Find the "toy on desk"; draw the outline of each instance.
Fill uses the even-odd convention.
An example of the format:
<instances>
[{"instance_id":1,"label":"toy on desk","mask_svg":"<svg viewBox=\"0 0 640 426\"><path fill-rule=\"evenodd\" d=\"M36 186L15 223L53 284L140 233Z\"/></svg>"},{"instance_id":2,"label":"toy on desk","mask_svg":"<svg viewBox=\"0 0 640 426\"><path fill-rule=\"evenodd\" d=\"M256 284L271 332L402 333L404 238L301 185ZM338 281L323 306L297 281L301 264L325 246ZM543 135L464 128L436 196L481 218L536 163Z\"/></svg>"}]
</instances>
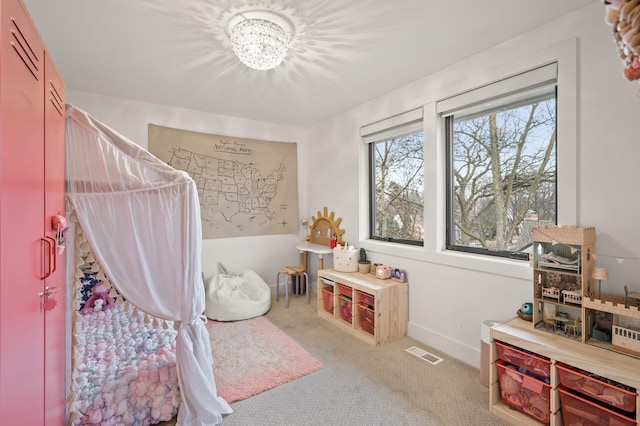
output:
<instances>
[{"instance_id":1,"label":"toy on desk","mask_svg":"<svg viewBox=\"0 0 640 426\"><path fill-rule=\"evenodd\" d=\"M334 233L330 241L330 248L334 249L337 245L337 237L336 233Z\"/></svg>"},{"instance_id":2,"label":"toy on desk","mask_svg":"<svg viewBox=\"0 0 640 426\"><path fill-rule=\"evenodd\" d=\"M342 272L358 272L358 257L356 249L352 246L343 246L338 244L333 250L334 270Z\"/></svg>"},{"instance_id":3,"label":"toy on desk","mask_svg":"<svg viewBox=\"0 0 640 426\"><path fill-rule=\"evenodd\" d=\"M517 312L518 317L519 317L524 320L528 321L532 321L533 313L533 304L530 302L525 302Z\"/></svg>"},{"instance_id":4,"label":"toy on desk","mask_svg":"<svg viewBox=\"0 0 640 426\"><path fill-rule=\"evenodd\" d=\"M378 265L376 268L376 278L381 279L387 279L391 278L392 270L392 268L386 265Z\"/></svg>"},{"instance_id":5,"label":"toy on desk","mask_svg":"<svg viewBox=\"0 0 640 426\"><path fill-rule=\"evenodd\" d=\"M391 279L395 281L403 283L406 282L406 271L397 268L393 268L391 274Z\"/></svg>"}]
</instances>

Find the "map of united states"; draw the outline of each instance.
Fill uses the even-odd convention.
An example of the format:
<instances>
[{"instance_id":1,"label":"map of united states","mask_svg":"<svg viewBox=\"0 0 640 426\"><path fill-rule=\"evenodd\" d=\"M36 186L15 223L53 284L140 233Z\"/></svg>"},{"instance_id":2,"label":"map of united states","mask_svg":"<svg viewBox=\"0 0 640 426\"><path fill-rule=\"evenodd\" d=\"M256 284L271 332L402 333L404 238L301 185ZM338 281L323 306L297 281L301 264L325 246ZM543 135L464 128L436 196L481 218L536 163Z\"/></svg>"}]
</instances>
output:
<instances>
[{"instance_id":1,"label":"map of united states","mask_svg":"<svg viewBox=\"0 0 640 426\"><path fill-rule=\"evenodd\" d=\"M227 222L231 222L238 213L244 213L252 215L263 215L270 221L274 216L269 207L278 190L278 183L284 179L286 168L284 164L280 164L278 169L271 172L264 178L253 162L244 163L234 160L228 160L199 154L182 149L176 149L169 163L173 167L187 172L195 180L200 198L201 212L203 219L211 213L221 213Z\"/></svg>"},{"instance_id":2,"label":"map of united states","mask_svg":"<svg viewBox=\"0 0 640 426\"><path fill-rule=\"evenodd\" d=\"M186 172L193 178L198 191L203 239L259 235L294 233L299 230L297 173L297 144L293 142L276 142L217 135L170 128L149 124L149 151L172 167Z\"/></svg>"}]
</instances>

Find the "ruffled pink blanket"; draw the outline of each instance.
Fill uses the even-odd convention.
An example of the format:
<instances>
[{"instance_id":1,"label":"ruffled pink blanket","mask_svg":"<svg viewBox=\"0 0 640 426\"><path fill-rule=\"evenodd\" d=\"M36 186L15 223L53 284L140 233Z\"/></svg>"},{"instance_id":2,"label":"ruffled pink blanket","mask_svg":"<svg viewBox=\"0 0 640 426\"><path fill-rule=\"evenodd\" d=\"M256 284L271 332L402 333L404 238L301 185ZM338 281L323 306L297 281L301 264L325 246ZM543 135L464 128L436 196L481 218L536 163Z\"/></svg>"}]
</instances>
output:
<instances>
[{"instance_id":1,"label":"ruffled pink blanket","mask_svg":"<svg viewBox=\"0 0 640 426\"><path fill-rule=\"evenodd\" d=\"M128 304L121 304L107 310L84 315L75 323L73 358L73 368L70 401L70 425L150 425L171 419L177 412L180 400L175 361L175 344L177 332L173 328L165 329L155 323L145 322L144 315ZM133 318L133 312L138 312L138 316Z\"/></svg>"}]
</instances>

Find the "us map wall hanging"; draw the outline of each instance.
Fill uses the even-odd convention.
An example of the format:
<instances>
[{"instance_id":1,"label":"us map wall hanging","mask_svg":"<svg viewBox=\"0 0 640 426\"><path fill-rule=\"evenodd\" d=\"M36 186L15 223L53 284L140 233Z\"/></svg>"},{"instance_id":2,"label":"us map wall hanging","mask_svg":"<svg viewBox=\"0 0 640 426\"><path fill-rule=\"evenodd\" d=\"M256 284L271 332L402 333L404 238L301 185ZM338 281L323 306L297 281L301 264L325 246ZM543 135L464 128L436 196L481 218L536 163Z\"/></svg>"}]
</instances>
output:
<instances>
[{"instance_id":1,"label":"us map wall hanging","mask_svg":"<svg viewBox=\"0 0 640 426\"><path fill-rule=\"evenodd\" d=\"M297 146L295 142L276 142L223 136L176 129L148 124L149 152L173 167L187 172L194 180L198 189L201 212L203 239L273 234L296 233L298 229Z\"/></svg>"}]
</instances>

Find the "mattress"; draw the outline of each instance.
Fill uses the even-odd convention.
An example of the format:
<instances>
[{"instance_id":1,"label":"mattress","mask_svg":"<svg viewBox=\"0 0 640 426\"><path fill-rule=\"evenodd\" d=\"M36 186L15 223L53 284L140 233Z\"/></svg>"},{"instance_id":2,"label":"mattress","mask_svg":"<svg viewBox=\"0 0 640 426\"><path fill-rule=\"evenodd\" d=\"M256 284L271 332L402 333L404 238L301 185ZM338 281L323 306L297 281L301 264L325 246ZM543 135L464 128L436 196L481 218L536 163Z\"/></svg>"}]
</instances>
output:
<instances>
[{"instance_id":1,"label":"mattress","mask_svg":"<svg viewBox=\"0 0 640 426\"><path fill-rule=\"evenodd\" d=\"M171 322L158 320L138 310L128 303L122 303L105 310L77 316L74 324L73 365L71 392L69 399L70 425L149 425L169 420L176 415L180 400L175 359L176 332Z\"/></svg>"}]
</instances>

